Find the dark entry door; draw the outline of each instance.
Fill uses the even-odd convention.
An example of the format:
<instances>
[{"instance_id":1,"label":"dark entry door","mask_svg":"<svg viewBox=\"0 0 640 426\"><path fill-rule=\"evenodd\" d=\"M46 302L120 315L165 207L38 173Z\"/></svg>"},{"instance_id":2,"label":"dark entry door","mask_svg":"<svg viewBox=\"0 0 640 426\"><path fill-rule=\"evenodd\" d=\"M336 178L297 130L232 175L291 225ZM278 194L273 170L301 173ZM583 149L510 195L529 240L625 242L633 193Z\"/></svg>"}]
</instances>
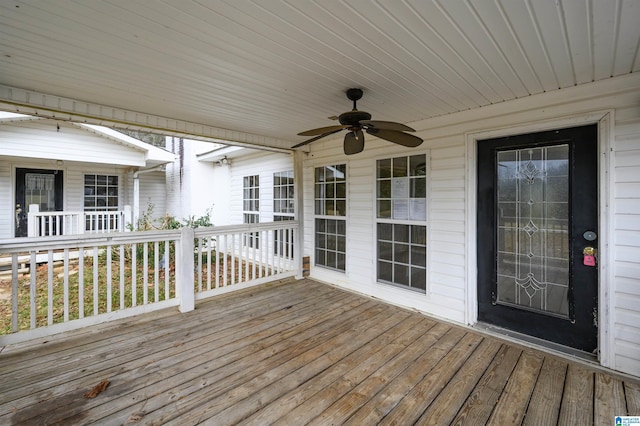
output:
<instances>
[{"instance_id":1,"label":"dark entry door","mask_svg":"<svg viewBox=\"0 0 640 426\"><path fill-rule=\"evenodd\" d=\"M35 204L39 205L41 212L56 211L63 211L63 172L58 170L27 169L19 168L16 171L15 212L15 237L27 237L27 225L29 205ZM43 234L47 234L60 235L62 230L51 230L52 232L48 230L41 230ZM43 223L44 227L61 225L57 224L52 221L52 223Z\"/></svg>"},{"instance_id":2,"label":"dark entry door","mask_svg":"<svg viewBox=\"0 0 640 426\"><path fill-rule=\"evenodd\" d=\"M597 199L597 124L579 127L478 141L478 208L477 217L478 239L478 315L480 321L592 353L597 347L597 300L598 296L597 265L598 206ZM590 253L590 248L596 250L592 258L585 259L584 252Z\"/></svg>"}]
</instances>

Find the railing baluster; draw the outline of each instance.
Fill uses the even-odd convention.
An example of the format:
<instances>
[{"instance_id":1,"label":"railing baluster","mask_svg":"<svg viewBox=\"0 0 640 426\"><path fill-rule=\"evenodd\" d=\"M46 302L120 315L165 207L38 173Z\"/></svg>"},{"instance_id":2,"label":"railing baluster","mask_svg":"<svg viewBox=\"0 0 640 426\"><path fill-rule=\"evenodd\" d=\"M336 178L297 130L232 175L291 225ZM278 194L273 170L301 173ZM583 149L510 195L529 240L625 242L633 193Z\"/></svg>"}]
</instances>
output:
<instances>
[{"instance_id":1,"label":"railing baluster","mask_svg":"<svg viewBox=\"0 0 640 426\"><path fill-rule=\"evenodd\" d=\"M154 302L159 302L159 242L155 240L154 245Z\"/></svg>"},{"instance_id":2,"label":"railing baluster","mask_svg":"<svg viewBox=\"0 0 640 426\"><path fill-rule=\"evenodd\" d=\"M78 247L78 294L79 318L84 318L84 255L85 255L84 251L84 247Z\"/></svg>"},{"instance_id":3,"label":"railing baluster","mask_svg":"<svg viewBox=\"0 0 640 426\"><path fill-rule=\"evenodd\" d=\"M253 232L249 232L243 235L247 238L244 241L244 256L240 252L239 259L240 264L239 275L239 282L249 281L249 256L250 248L256 244L255 234ZM242 269L244 269L244 281L242 275ZM240 267L242 266L243 259L244 257L244 268Z\"/></svg>"},{"instance_id":4,"label":"railing baluster","mask_svg":"<svg viewBox=\"0 0 640 426\"><path fill-rule=\"evenodd\" d=\"M99 314L99 274L98 276L99 271L98 252L98 247L94 245L92 249L93 251L93 314L94 316Z\"/></svg>"},{"instance_id":5,"label":"railing baluster","mask_svg":"<svg viewBox=\"0 0 640 426\"><path fill-rule=\"evenodd\" d=\"M170 253L170 241L165 239L164 250L164 263L165 285L165 300L168 300L170 295L170 270L171 266Z\"/></svg>"},{"instance_id":6,"label":"railing baluster","mask_svg":"<svg viewBox=\"0 0 640 426\"><path fill-rule=\"evenodd\" d=\"M137 306L137 284L136 279L137 273L137 260L136 258L137 244L133 242L131 250L132 255L131 256L131 281L132 307Z\"/></svg>"},{"instance_id":7,"label":"railing baluster","mask_svg":"<svg viewBox=\"0 0 640 426\"><path fill-rule=\"evenodd\" d=\"M35 249L30 252L30 317L30 328L35 330L36 326L36 298L37 272L36 253Z\"/></svg>"},{"instance_id":8,"label":"railing baluster","mask_svg":"<svg viewBox=\"0 0 640 426\"><path fill-rule=\"evenodd\" d=\"M142 270L143 276L143 305L148 305L148 243L144 241L143 246L143 272Z\"/></svg>"},{"instance_id":9,"label":"railing baluster","mask_svg":"<svg viewBox=\"0 0 640 426\"><path fill-rule=\"evenodd\" d=\"M223 264L223 274L222 281L223 279L222 285L223 287L227 285L228 285L228 276L227 278L228 270L228 234L224 234L224 241Z\"/></svg>"},{"instance_id":10,"label":"railing baluster","mask_svg":"<svg viewBox=\"0 0 640 426\"><path fill-rule=\"evenodd\" d=\"M212 241L211 237L208 237L207 242L207 290L211 290L212 278L211 264L212 264L211 260L212 252Z\"/></svg>"},{"instance_id":11,"label":"railing baluster","mask_svg":"<svg viewBox=\"0 0 640 426\"><path fill-rule=\"evenodd\" d=\"M215 246L215 263L214 270L215 288L219 288L220 284L219 275L220 265L219 261L220 257L220 235L217 235L212 238L214 238Z\"/></svg>"},{"instance_id":12,"label":"railing baluster","mask_svg":"<svg viewBox=\"0 0 640 426\"><path fill-rule=\"evenodd\" d=\"M125 309L125 268L126 264L125 253L125 248L124 244L119 244L119 263L120 275L119 279L120 301L120 309Z\"/></svg>"},{"instance_id":13,"label":"railing baluster","mask_svg":"<svg viewBox=\"0 0 640 426\"><path fill-rule=\"evenodd\" d=\"M69 248L64 248L63 265L63 291L64 309L63 307L64 322L69 322L69 309L70 305L69 300L70 296L69 285Z\"/></svg>"},{"instance_id":14,"label":"railing baluster","mask_svg":"<svg viewBox=\"0 0 640 426\"><path fill-rule=\"evenodd\" d=\"M202 290L203 277L202 270L202 244L203 238L197 238L197 243L196 247L197 253L197 269L198 273L197 284L198 291L201 292Z\"/></svg>"},{"instance_id":15,"label":"railing baluster","mask_svg":"<svg viewBox=\"0 0 640 426\"><path fill-rule=\"evenodd\" d=\"M18 302L19 298L18 273L18 253L14 252L12 255L12 290L11 294L12 300L12 332L17 332L19 328L18 319Z\"/></svg>"},{"instance_id":16,"label":"railing baluster","mask_svg":"<svg viewBox=\"0 0 640 426\"><path fill-rule=\"evenodd\" d=\"M107 245L105 249L106 251L106 270L107 292L107 312L112 312L112 245Z\"/></svg>"},{"instance_id":17,"label":"railing baluster","mask_svg":"<svg viewBox=\"0 0 640 426\"><path fill-rule=\"evenodd\" d=\"M53 270L53 250L49 249L48 251L47 270L48 268L47 285L48 290L47 293L47 324L52 326L53 322L53 309L54 293Z\"/></svg>"}]
</instances>

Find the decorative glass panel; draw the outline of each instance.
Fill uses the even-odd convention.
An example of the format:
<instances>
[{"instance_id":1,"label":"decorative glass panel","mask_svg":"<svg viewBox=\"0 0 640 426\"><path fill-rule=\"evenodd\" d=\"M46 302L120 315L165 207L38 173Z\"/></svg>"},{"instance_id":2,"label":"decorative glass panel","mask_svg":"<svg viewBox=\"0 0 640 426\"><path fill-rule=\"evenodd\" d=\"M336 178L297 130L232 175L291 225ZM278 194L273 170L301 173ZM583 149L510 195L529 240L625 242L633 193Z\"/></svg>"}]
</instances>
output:
<instances>
[{"instance_id":1,"label":"decorative glass panel","mask_svg":"<svg viewBox=\"0 0 640 426\"><path fill-rule=\"evenodd\" d=\"M568 166L569 146L565 144L548 147L532 148L497 152L497 226L498 249L497 260L497 303L510 305L558 316L568 317L569 265L569 210L568 206L569 186Z\"/></svg>"}]
</instances>

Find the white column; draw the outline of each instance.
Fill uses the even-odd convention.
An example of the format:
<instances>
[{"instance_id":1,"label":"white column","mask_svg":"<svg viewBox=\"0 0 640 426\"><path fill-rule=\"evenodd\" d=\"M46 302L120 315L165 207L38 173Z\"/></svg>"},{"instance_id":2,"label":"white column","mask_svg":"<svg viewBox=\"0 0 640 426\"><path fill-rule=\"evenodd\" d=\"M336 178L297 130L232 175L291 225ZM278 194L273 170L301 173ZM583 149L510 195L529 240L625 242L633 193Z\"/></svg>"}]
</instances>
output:
<instances>
[{"instance_id":1,"label":"white column","mask_svg":"<svg viewBox=\"0 0 640 426\"><path fill-rule=\"evenodd\" d=\"M195 309L194 269L194 230L188 226L181 229L181 235L179 245L179 252L176 257L176 294L180 302L179 308L180 312L188 312Z\"/></svg>"}]
</instances>

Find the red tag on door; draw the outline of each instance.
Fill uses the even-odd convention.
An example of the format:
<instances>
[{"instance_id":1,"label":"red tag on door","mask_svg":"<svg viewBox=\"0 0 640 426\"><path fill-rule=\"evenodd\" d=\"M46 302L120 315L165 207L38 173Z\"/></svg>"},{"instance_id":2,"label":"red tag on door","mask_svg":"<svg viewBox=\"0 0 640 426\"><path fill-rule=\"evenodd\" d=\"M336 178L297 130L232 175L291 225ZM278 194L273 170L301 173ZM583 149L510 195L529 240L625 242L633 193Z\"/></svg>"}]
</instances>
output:
<instances>
[{"instance_id":1,"label":"red tag on door","mask_svg":"<svg viewBox=\"0 0 640 426\"><path fill-rule=\"evenodd\" d=\"M596 265L595 256L591 255L584 255L583 264L586 266L594 266Z\"/></svg>"}]
</instances>

